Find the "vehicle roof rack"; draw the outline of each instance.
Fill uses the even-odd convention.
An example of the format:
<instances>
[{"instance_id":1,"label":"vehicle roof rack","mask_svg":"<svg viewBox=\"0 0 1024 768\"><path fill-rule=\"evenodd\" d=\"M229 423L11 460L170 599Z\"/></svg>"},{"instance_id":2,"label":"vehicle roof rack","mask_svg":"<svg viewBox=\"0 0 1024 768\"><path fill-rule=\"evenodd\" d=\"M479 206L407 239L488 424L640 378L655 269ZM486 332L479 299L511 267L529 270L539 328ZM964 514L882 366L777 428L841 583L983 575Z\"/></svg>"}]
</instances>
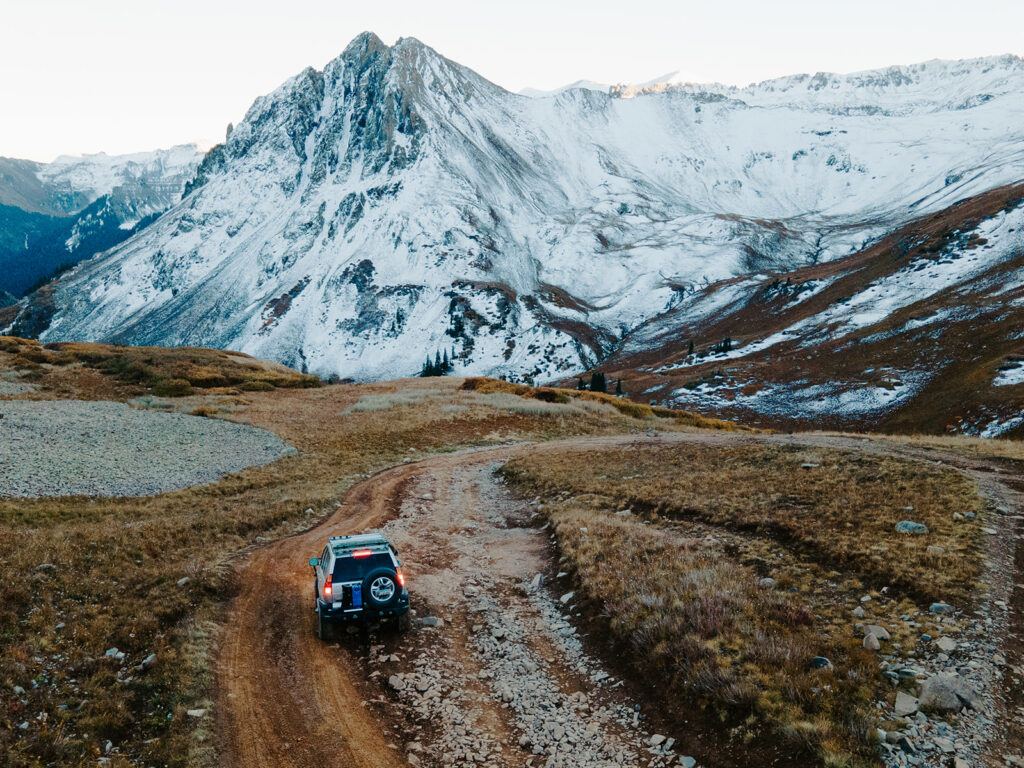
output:
<instances>
[{"instance_id":1,"label":"vehicle roof rack","mask_svg":"<svg viewBox=\"0 0 1024 768\"><path fill-rule=\"evenodd\" d=\"M390 547L390 545L386 538L380 533L365 533L346 536L330 537L329 542L333 551L337 554L349 549L363 548Z\"/></svg>"}]
</instances>

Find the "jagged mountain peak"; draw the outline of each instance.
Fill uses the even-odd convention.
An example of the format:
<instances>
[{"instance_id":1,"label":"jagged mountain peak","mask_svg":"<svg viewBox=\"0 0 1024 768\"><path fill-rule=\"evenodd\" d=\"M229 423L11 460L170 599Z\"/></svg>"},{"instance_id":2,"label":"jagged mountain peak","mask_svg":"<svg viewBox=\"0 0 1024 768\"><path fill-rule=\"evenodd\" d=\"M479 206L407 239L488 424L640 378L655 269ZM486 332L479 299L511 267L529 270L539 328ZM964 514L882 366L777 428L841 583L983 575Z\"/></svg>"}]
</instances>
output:
<instances>
[{"instance_id":1,"label":"jagged mountain peak","mask_svg":"<svg viewBox=\"0 0 1024 768\"><path fill-rule=\"evenodd\" d=\"M843 258L912 218L1024 176L1024 88L957 113L947 107L968 89L882 88L848 77L841 88L810 89L811 76L740 90L679 85L663 97L624 99L576 88L542 100L512 95L411 37L390 46L364 32L321 71L308 68L256 102L224 142L207 155L182 203L133 240L61 278L33 322L47 340L81 337L140 343L213 345L234 348L317 372L365 379L412 375L428 352L447 349L460 373L512 374L551 378L586 366L612 351L632 329L682 303L698 285ZM1007 74L990 69L989 82L1016 80L1012 61Z\"/></svg>"}]
</instances>

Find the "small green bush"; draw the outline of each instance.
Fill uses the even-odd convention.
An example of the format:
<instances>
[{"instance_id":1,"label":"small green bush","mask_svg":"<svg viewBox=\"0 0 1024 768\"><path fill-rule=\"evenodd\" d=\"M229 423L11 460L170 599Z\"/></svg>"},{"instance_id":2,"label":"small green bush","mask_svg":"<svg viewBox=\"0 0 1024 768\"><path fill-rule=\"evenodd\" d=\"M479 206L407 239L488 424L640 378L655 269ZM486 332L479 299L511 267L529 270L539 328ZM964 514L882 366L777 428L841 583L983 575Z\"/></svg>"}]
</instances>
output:
<instances>
[{"instance_id":1,"label":"small green bush","mask_svg":"<svg viewBox=\"0 0 1024 768\"><path fill-rule=\"evenodd\" d=\"M240 385L240 389L247 392L268 391L272 391L276 388L271 383L261 380L254 380L250 381L246 381Z\"/></svg>"},{"instance_id":2,"label":"small green bush","mask_svg":"<svg viewBox=\"0 0 1024 768\"><path fill-rule=\"evenodd\" d=\"M194 394L194 389L190 383L184 379L161 379L154 383L151 390L153 395L161 397L184 397Z\"/></svg>"},{"instance_id":3,"label":"small green bush","mask_svg":"<svg viewBox=\"0 0 1024 768\"><path fill-rule=\"evenodd\" d=\"M570 402L569 396L552 388L537 388L533 394L534 398L541 401L554 403L565 404Z\"/></svg>"}]
</instances>

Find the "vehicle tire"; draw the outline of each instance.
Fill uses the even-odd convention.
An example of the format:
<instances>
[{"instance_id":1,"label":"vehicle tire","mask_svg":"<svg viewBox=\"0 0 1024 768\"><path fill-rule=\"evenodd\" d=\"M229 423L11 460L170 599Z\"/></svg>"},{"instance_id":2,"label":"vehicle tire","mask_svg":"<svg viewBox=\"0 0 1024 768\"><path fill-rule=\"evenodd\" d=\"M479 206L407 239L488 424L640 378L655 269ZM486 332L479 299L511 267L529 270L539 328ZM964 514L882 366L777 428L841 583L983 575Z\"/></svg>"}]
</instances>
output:
<instances>
[{"instance_id":1,"label":"vehicle tire","mask_svg":"<svg viewBox=\"0 0 1024 768\"><path fill-rule=\"evenodd\" d=\"M396 573L393 569L385 568L380 568L372 571L364 578L362 585L362 593L364 602L372 607L383 608L389 607L398 600L400 591Z\"/></svg>"},{"instance_id":2,"label":"vehicle tire","mask_svg":"<svg viewBox=\"0 0 1024 768\"><path fill-rule=\"evenodd\" d=\"M330 623L325 621L322 615L318 612L318 638L324 641L329 641L333 639L334 635L334 627Z\"/></svg>"},{"instance_id":3,"label":"vehicle tire","mask_svg":"<svg viewBox=\"0 0 1024 768\"><path fill-rule=\"evenodd\" d=\"M395 625L396 633L404 634L410 631L412 625L410 613L406 612L397 618Z\"/></svg>"}]
</instances>

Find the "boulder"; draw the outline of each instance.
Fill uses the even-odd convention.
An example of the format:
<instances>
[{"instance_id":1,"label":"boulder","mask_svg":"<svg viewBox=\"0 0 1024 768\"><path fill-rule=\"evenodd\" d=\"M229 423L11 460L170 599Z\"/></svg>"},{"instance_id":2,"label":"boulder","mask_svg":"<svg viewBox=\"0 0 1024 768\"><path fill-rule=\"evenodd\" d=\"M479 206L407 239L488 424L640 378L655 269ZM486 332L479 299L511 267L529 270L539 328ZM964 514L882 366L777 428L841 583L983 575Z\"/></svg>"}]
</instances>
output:
<instances>
[{"instance_id":1,"label":"boulder","mask_svg":"<svg viewBox=\"0 0 1024 768\"><path fill-rule=\"evenodd\" d=\"M863 641L863 645L867 650L874 651L880 650L880 643L878 637L871 633L864 635Z\"/></svg>"},{"instance_id":2,"label":"boulder","mask_svg":"<svg viewBox=\"0 0 1024 768\"><path fill-rule=\"evenodd\" d=\"M947 637L941 637L936 642L936 646L942 651L949 654L957 648L957 642L951 638Z\"/></svg>"},{"instance_id":3,"label":"boulder","mask_svg":"<svg viewBox=\"0 0 1024 768\"><path fill-rule=\"evenodd\" d=\"M929 610L932 614L949 615L955 613L955 608L950 604L942 602L935 602L930 605Z\"/></svg>"},{"instance_id":4,"label":"boulder","mask_svg":"<svg viewBox=\"0 0 1024 768\"><path fill-rule=\"evenodd\" d=\"M919 535L928 533L928 529L926 525L912 521L904 520L897 523L894 530L898 533L911 534Z\"/></svg>"},{"instance_id":5,"label":"boulder","mask_svg":"<svg viewBox=\"0 0 1024 768\"><path fill-rule=\"evenodd\" d=\"M883 627L879 625L867 625L864 629L865 636L869 635L873 635L881 641L889 641L891 638L890 633Z\"/></svg>"},{"instance_id":6,"label":"boulder","mask_svg":"<svg viewBox=\"0 0 1024 768\"><path fill-rule=\"evenodd\" d=\"M917 699L903 691L899 691L896 697L894 709L896 716L900 717L912 715L918 711L919 703Z\"/></svg>"},{"instance_id":7,"label":"boulder","mask_svg":"<svg viewBox=\"0 0 1024 768\"><path fill-rule=\"evenodd\" d=\"M898 747L908 754L913 754L917 751L909 737L902 734L896 743Z\"/></svg>"},{"instance_id":8,"label":"boulder","mask_svg":"<svg viewBox=\"0 0 1024 768\"><path fill-rule=\"evenodd\" d=\"M920 705L942 711L957 711L966 706L973 709L977 709L981 703L978 693L966 680L955 674L945 673L939 673L924 681L921 691Z\"/></svg>"}]
</instances>

